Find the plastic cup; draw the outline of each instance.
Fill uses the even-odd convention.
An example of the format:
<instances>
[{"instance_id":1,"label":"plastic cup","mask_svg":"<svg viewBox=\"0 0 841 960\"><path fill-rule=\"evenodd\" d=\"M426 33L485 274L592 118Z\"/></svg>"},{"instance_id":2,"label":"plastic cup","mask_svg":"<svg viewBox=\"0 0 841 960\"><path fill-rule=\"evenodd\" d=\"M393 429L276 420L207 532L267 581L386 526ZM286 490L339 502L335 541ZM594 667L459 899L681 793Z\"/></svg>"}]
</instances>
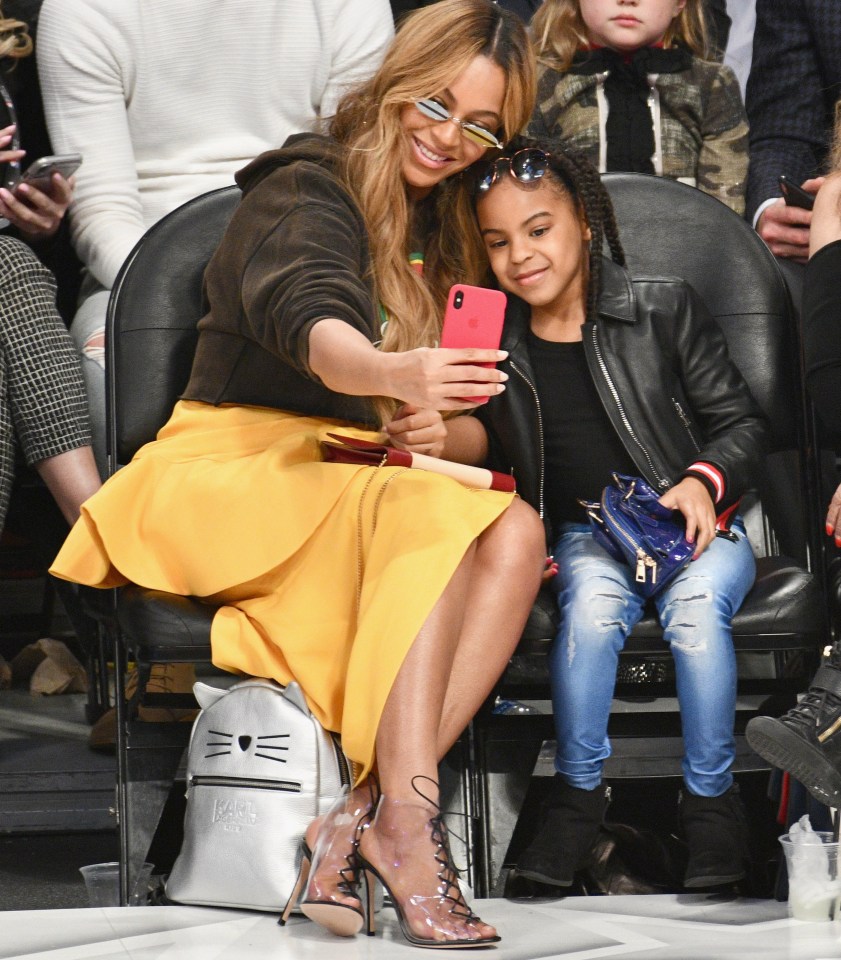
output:
<instances>
[{"instance_id":1,"label":"plastic cup","mask_svg":"<svg viewBox=\"0 0 841 960\"><path fill-rule=\"evenodd\" d=\"M793 842L787 834L778 838L785 852L789 884L788 911L790 918L815 922L830 921L836 919L841 901L841 881L838 877L839 842L835 840L831 832L815 831L814 836L820 839L823 853L826 857L826 870L819 871L810 866L804 870L803 862L796 862L795 857L803 857L803 848L811 845Z\"/></svg>"},{"instance_id":2,"label":"plastic cup","mask_svg":"<svg viewBox=\"0 0 841 960\"><path fill-rule=\"evenodd\" d=\"M84 879L90 907L120 906L119 880L120 865L117 861L81 866L80 871ZM155 865L147 862L142 866L129 899L129 906L141 906L146 904L151 873Z\"/></svg>"}]
</instances>

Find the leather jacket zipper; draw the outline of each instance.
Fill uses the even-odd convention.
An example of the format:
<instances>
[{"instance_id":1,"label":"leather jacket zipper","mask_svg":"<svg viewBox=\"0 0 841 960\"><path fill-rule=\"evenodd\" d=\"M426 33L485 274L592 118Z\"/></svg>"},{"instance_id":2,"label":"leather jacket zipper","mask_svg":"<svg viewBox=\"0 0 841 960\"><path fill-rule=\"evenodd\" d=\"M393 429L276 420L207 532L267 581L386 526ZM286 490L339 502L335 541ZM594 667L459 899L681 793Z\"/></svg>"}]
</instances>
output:
<instances>
[{"instance_id":1,"label":"leather jacket zipper","mask_svg":"<svg viewBox=\"0 0 841 960\"><path fill-rule=\"evenodd\" d=\"M672 402L676 411L684 426L695 448L696 452L700 453L701 448L692 432L691 424L680 403L674 398L672 398Z\"/></svg>"},{"instance_id":2,"label":"leather jacket zipper","mask_svg":"<svg viewBox=\"0 0 841 960\"><path fill-rule=\"evenodd\" d=\"M544 479L545 465L544 436L542 414L537 389L528 377L517 365L515 361L511 360L509 362L511 367L526 383L530 389L534 398L537 413L539 434L540 465L539 472L539 496L538 501L540 518L544 519Z\"/></svg>"},{"instance_id":3,"label":"leather jacket zipper","mask_svg":"<svg viewBox=\"0 0 841 960\"><path fill-rule=\"evenodd\" d=\"M593 326L592 333L592 341L598 365L617 407L622 423L631 438L644 455L652 474L656 481L659 488L666 489L670 486L669 481L661 476L655 467L651 456L646 448L642 444L634 431L615 386L612 380L602 355L597 335L597 329Z\"/></svg>"}]
</instances>

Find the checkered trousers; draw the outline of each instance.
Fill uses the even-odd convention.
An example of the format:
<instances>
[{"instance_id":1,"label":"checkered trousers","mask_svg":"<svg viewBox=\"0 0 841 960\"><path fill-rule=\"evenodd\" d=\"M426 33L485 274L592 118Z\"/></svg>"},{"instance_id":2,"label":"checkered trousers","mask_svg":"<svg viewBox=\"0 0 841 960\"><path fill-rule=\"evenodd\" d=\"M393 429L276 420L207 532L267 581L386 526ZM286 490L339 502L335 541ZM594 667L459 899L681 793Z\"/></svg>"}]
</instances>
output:
<instances>
[{"instance_id":1,"label":"checkered trousers","mask_svg":"<svg viewBox=\"0 0 841 960\"><path fill-rule=\"evenodd\" d=\"M19 442L29 465L54 456L91 443L87 403L79 361L67 330L55 306L55 279L25 244L8 236L0 236L0 531L4 522L13 480L15 436Z\"/></svg>"}]
</instances>

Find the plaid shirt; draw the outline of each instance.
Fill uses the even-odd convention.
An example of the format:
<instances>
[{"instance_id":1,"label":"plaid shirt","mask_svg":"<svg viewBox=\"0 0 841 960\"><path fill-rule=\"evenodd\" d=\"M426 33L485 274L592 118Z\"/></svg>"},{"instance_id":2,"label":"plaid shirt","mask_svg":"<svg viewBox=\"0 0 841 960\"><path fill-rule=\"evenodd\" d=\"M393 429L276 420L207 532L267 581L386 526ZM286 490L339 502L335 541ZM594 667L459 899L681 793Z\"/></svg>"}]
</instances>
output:
<instances>
[{"instance_id":1,"label":"plaid shirt","mask_svg":"<svg viewBox=\"0 0 841 960\"><path fill-rule=\"evenodd\" d=\"M692 56L689 68L678 72L649 75L649 81L656 96L655 117L659 117L659 136L663 176L689 183L718 198L739 213L743 213L748 161L748 128L737 80L730 68ZM600 170L601 137L604 121L599 104L599 89L604 81L604 74L562 74L550 68L540 67L536 109L528 128L528 135L539 140L561 139L565 146L582 150Z\"/></svg>"}]
</instances>

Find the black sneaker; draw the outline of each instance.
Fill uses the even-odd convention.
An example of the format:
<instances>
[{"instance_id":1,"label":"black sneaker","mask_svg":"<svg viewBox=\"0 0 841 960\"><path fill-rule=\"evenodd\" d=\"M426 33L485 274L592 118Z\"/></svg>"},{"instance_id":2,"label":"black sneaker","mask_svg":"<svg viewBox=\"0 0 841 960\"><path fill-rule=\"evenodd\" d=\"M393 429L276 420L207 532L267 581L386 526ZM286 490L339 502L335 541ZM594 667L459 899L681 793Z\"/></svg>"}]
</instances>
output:
<instances>
[{"instance_id":1,"label":"black sneaker","mask_svg":"<svg viewBox=\"0 0 841 960\"><path fill-rule=\"evenodd\" d=\"M754 751L771 764L791 774L820 802L832 807L841 806L841 652L833 649L829 658L818 670L809 689L797 705L781 718L756 717L749 722L746 729L747 742Z\"/></svg>"}]
</instances>

